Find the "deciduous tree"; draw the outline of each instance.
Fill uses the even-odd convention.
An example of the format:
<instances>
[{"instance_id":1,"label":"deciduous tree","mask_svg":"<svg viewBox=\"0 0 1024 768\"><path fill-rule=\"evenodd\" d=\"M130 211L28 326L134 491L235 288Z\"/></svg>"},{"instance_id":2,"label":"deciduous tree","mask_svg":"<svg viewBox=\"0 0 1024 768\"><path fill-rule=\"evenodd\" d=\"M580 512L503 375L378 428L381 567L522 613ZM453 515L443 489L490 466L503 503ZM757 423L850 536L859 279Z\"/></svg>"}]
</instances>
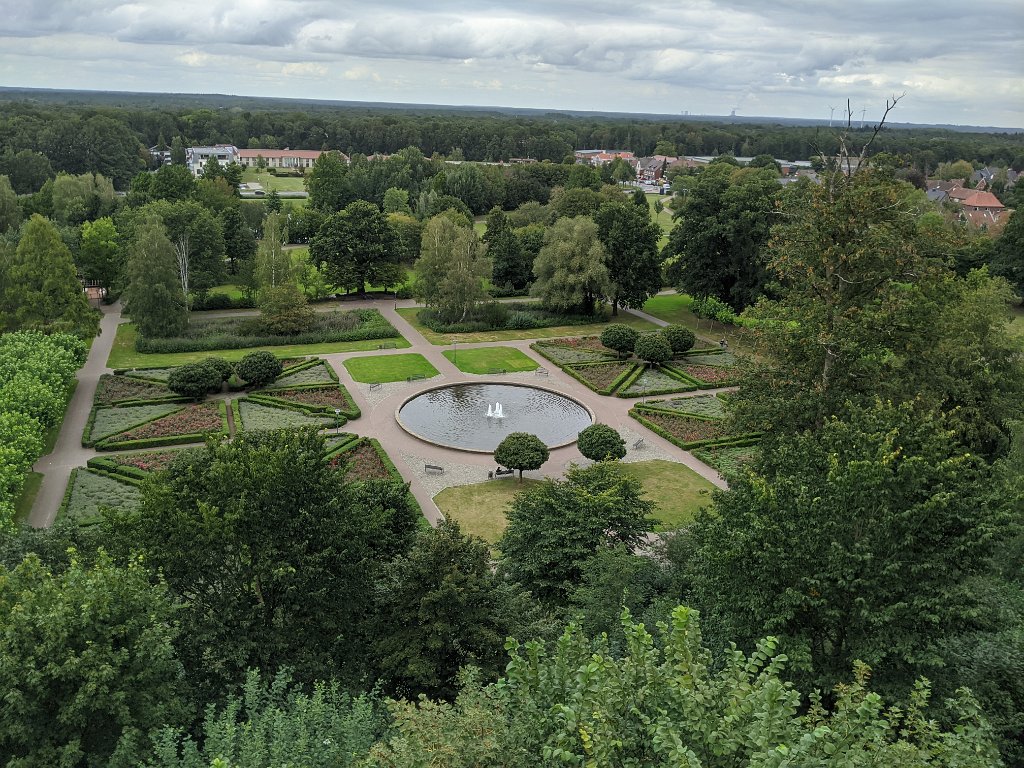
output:
<instances>
[{"instance_id":1,"label":"deciduous tree","mask_svg":"<svg viewBox=\"0 0 1024 768\"><path fill-rule=\"evenodd\" d=\"M495 460L499 465L518 470L520 483L522 482L522 474L524 470L537 470L549 459L549 451L546 445L535 435L524 432L513 432L506 436L497 447L494 454Z\"/></svg>"},{"instance_id":2,"label":"deciduous tree","mask_svg":"<svg viewBox=\"0 0 1024 768\"><path fill-rule=\"evenodd\" d=\"M594 217L598 227L598 236L604 248L607 268L611 284L611 299L613 315L617 315L619 306L640 309L648 298L661 290L661 260L658 250L658 241L661 236L661 228L651 220L650 213L645 199L642 208L624 203L604 203Z\"/></svg>"},{"instance_id":3,"label":"deciduous tree","mask_svg":"<svg viewBox=\"0 0 1024 768\"><path fill-rule=\"evenodd\" d=\"M441 320L448 323L461 322L470 316L478 305L489 298L483 287L483 281L490 273L490 265L484 257L482 248L472 228L457 225L450 216L442 214L431 219L423 229L419 258L415 266L416 278L413 291L429 307L436 310Z\"/></svg>"},{"instance_id":4,"label":"deciduous tree","mask_svg":"<svg viewBox=\"0 0 1024 768\"><path fill-rule=\"evenodd\" d=\"M611 290L611 281L606 264L606 254L599 238L597 225L588 217L560 219L545 231L544 244L534 264L535 283L530 291L548 308L563 313L575 312L594 314L597 302L605 298Z\"/></svg>"},{"instance_id":5,"label":"deciduous tree","mask_svg":"<svg viewBox=\"0 0 1024 768\"><path fill-rule=\"evenodd\" d=\"M136 224L134 237L128 249L126 269L127 284L124 296L125 307L140 333L147 337L166 337L179 335L187 326L187 309L178 274L175 252L159 216L151 213Z\"/></svg>"}]
</instances>

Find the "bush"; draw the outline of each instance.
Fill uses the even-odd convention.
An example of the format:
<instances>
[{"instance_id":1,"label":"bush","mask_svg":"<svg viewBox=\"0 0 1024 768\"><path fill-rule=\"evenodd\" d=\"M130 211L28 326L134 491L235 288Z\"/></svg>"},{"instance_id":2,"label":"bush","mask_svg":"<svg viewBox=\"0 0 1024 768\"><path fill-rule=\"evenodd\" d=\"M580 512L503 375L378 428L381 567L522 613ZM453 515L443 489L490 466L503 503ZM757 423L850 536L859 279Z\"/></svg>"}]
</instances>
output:
<instances>
[{"instance_id":1,"label":"bush","mask_svg":"<svg viewBox=\"0 0 1024 768\"><path fill-rule=\"evenodd\" d=\"M282 285L277 287L263 289L260 302L261 320L265 332L275 335L295 335L310 331L315 324L315 315L313 309L309 307L306 298L294 285Z\"/></svg>"},{"instance_id":2,"label":"bush","mask_svg":"<svg viewBox=\"0 0 1024 768\"><path fill-rule=\"evenodd\" d=\"M639 358L650 363L662 363L670 359L673 353L672 348L663 334L655 331L641 334L637 340L634 351Z\"/></svg>"},{"instance_id":3,"label":"bush","mask_svg":"<svg viewBox=\"0 0 1024 768\"><path fill-rule=\"evenodd\" d=\"M510 330L526 330L536 327L536 321L534 316L528 312L516 311L509 314L505 327Z\"/></svg>"},{"instance_id":4,"label":"bush","mask_svg":"<svg viewBox=\"0 0 1024 768\"><path fill-rule=\"evenodd\" d=\"M688 351L694 346L696 339L695 334L689 329L680 325L674 324L663 327L662 332L669 344L674 354L679 354Z\"/></svg>"},{"instance_id":5,"label":"bush","mask_svg":"<svg viewBox=\"0 0 1024 768\"><path fill-rule=\"evenodd\" d=\"M175 393L199 401L209 392L219 389L223 380L219 371L216 367L207 364L207 360L202 362L187 364L172 370L168 379L168 388Z\"/></svg>"},{"instance_id":6,"label":"bush","mask_svg":"<svg viewBox=\"0 0 1024 768\"><path fill-rule=\"evenodd\" d=\"M601 424L594 424L579 433L577 440L577 447L585 458L595 461L600 461L608 459L621 459L627 454L624 440L615 429L607 425Z\"/></svg>"},{"instance_id":7,"label":"bush","mask_svg":"<svg viewBox=\"0 0 1024 768\"><path fill-rule=\"evenodd\" d=\"M628 354L633 352L640 333L626 324L616 323L607 326L602 332L600 336L600 340L603 345L621 354Z\"/></svg>"},{"instance_id":8,"label":"bush","mask_svg":"<svg viewBox=\"0 0 1024 768\"><path fill-rule=\"evenodd\" d=\"M479 306L474 319L476 319L492 328L501 328L506 327L509 316L509 311L506 306L497 302L489 302Z\"/></svg>"},{"instance_id":9,"label":"bush","mask_svg":"<svg viewBox=\"0 0 1024 768\"><path fill-rule=\"evenodd\" d=\"M205 365L215 370L220 377L221 381L227 381L234 373L234 367L230 362L223 358L213 357L202 360L201 364Z\"/></svg>"},{"instance_id":10,"label":"bush","mask_svg":"<svg viewBox=\"0 0 1024 768\"><path fill-rule=\"evenodd\" d=\"M281 373L283 369L281 362L270 352L263 350L246 354L237 366L237 374L251 387L262 387L274 381Z\"/></svg>"}]
</instances>

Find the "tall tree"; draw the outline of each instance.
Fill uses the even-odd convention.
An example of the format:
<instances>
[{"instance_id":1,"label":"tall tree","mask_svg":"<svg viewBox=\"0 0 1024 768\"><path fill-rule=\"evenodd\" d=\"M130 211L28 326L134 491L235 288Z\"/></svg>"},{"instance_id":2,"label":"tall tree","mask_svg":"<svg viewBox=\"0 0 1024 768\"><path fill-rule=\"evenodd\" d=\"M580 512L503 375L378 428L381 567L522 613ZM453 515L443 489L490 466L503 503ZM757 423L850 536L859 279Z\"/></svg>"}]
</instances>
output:
<instances>
[{"instance_id":1,"label":"tall tree","mask_svg":"<svg viewBox=\"0 0 1024 768\"><path fill-rule=\"evenodd\" d=\"M35 213L23 228L21 238L10 264L6 281L3 305L8 327L73 332L85 338L95 335L98 330L99 315L90 307L79 279L70 252L52 223Z\"/></svg>"},{"instance_id":2,"label":"tall tree","mask_svg":"<svg viewBox=\"0 0 1024 768\"><path fill-rule=\"evenodd\" d=\"M328 265L330 277L335 285L350 290L364 291L368 282L385 285L396 284L398 277L398 244L395 232L388 219L375 204L360 200L350 204L343 210L327 218L310 244L310 253L316 262L323 262Z\"/></svg>"},{"instance_id":3,"label":"tall tree","mask_svg":"<svg viewBox=\"0 0 1024 768\"><path fill-rule=\"evenodd\" d=\"M725 163L709 166L691 187L675 214L676 219L665 252L670 268L669 273L681 291L696 296L713 296L727 303L737 311L754 302L762 293L766 279L764 250L771 227L776 221L776 210L781 188L771 170L737 169Z\"/></svg>"},{"instance_id":4,"label":"tall tree","mask_svg":"<svg viewBox=\"0 0 1024 768\"><path fill-rule=\"evenodd\" d=\"M598 236L604 248L607 268L611 283L610 291L614 316L618 314L619 306L640 309L648 298L661 290L661 261L658 251L658 241L661 236L660 227L652 220L645 200L643 208L628 204L604 203L594 217L598 227Z\"/></svg>"},{"instance_id":5,"label":"tall tree","mask_svg":"<svg viewBox=\"0 0 1024 768\"><path fill-rule=\"evenodd\" d=\"M5 175L0 175L0 235L17 228L21 221L22 211L16 194L10 183L9 178Z\"/></svg>"},{"instance_id":6,"label":"tall tree","mask_svg":"<svg viewBox=\"0 0 1024 768\"><path fill-rule=\"evenodd\" d=\"M348 167L340 155L335 152L324 152L316 160L311 171L304 181L309 195L309 206L328 213L340 211L356 199L351 190L347 179Z\"/></svg>"},{"instance_id":7,"label":"tall tree","mask_svg":"<svg viewBox=\"0 0 1024 768\"><path fill-rule=\"evenodd\" d=\"M81 564L73 553L69 566L56 574L31 555L10 572L0 568L0 662L0 685L7 693L0 725L0 751L8 765L134 766L147 757L149 732L158 727L183 725L189 715L184 696L182 670L173 646L177 633L174 602L161 582L151 583L138 563L118 569L102 551L92 567Z\"/></svg>"},{"instance_id":8,"label":"tall tree","mask_svg":"<svg viewBox=\"0 0 1024 768\"><path fill-rule=\"evenodd\" d=\"M491 281L496 286L507 286L517 290L525 289L532 281L533 255L524 251L519 239L511 227L507 217L500 208L495 207L488 216L486 229L483 240L487 247L487 255L491 262L492 268Z\"/></svg>"},{"instance_id":9,"label":"tall tree","mask_svg":"<svg viewBox=\"0 0 1024 768\"><path fill-rule=\"evenodd\" d=\"M599 238L597 225L587 217L561 218L545 231L544 243L534 264L535 282L530 292L540 298L544 306L559 312L578 312L590 315L594 314L597 302L607 296L611 288L611 281L606 264L606 254Z\"/></svg>"},{"instance_id":10,"label":"tall tree","mask_svg":"<svg viewBox=\"0 0 1024 768\"><path fill-rule=\"evenodd\" d=\"M197 202L190 200L172 202L160 200L146 206L142 211L157 213L162 220L177 257L179 277L186 297L193 292L200 295L222 282L225 271L224 257L225 247L221 221L218 217Z\"/></svg>"},{"instance_id":11,"label":"tall tree","mask_svg":"<svg viewBox=\"0 0 1024 768\"><path fill-rule=\"evenodd\" d=\"M124 296L125 306L140 333L146 337L166 337L179 335L187 325L187 308L178 273L176 255L160 216L150 212L136 225L134 237L128 249L126 263L126 288Z\"/></svg>"},{"instance_id":12,"label":"tall tree","mask_svg":"<svg viewBox=\"0 0 1024 768\"><path fill-rule=\"evenodd\" d=\"M244 219L237 206L233 206L224 210L221 216L222 227L224 234L225 252L229 261L231 274L237 274L240 263L250 260L255 254L257 247L256 241L251 228Z\"/></svg>"},{"instance_id":13,"label":"tall tree","mask_svg":"<svg viewBox=\"0 0 1024 768\"><path fill-rule=\"evenodd\" d=\"M420 256L415 265L414 293L446 323L460 322L469 317L477 306L488 298L482 282L490 272L489 265L483 255L483 250L473 229L456 223L451 216L441 214L431 218L424 228L421 239Z\"/></svg>"},{"instance_id":14,"label":"tall tree","mask_svg":"<svg viewBox=\"0 0 1024 768\"><path fill-rule=\"evenodd\" d=\"M82 225L79 255L79 263L86 279L97 280L103 286L111 290L118 283L122 270L118 240L118 234L113 222L108 216L91 222L86 222Z\"/></svg>"},{"instance_id":15,"label":"tall tree","mask_svg":"<svg viewBox=\"0 0 1024 768\"><path fill-rule=\"evenodd\" d=\"M170 155L172 164L178 166L185 166L187 161L187 156L185 146L182 138L179 134L172 138Z\"/></svg>"},{"instance_id":16,"label":"tall tree","mask_svg":"<svg viewBox=\"0 0 1024 768\"><path fill-rule=\"evenodd\" d=\"M503 555L501 567L512 578L527 587L543 600L563 606L569 594L580 583L583 564L600 549L619 545L635 548L652 525L648 517L656 506L643 495L643 488L639 481L620 472L615 462L601 462L588 467L571 466L563 480L548 480L517 495L509 507L507 517L508 525L498 545Z\"/></svg>"}]
</instances>

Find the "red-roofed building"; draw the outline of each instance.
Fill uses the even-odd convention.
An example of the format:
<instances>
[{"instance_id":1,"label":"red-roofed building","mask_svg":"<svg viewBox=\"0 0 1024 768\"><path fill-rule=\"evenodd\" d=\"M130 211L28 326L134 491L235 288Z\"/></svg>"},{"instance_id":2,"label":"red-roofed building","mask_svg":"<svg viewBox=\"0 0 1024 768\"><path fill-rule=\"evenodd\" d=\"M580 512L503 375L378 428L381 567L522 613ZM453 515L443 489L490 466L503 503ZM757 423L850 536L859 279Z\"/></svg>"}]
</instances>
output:
<instances>
[{"instance_id":1,"label":"red-roofed building","mask_svg":"<svg viewBox=\"0 0 1024 768\"><path fill-rule=\"evenodd\" d=\"M986 191L981 191L973 190L971 194L960 201L963 206L966 210L980 211L1001 212L1005 207L993 193Z\"/></svg>"},{"instance_id":2,"label":"red-roofed building","mask_svg":"<svg viewBox=\"0 0 1024 768\"><path fill-rule=\"evenodd\" d=\"M310 169L323 152L316 150L293 150L287 149L243 149L238 151L238 162L244 167L254 167L260 157L264 159L268 168L296 169ZM347 162L347 157L343 156Z\"/></svg>"}]
</instances>

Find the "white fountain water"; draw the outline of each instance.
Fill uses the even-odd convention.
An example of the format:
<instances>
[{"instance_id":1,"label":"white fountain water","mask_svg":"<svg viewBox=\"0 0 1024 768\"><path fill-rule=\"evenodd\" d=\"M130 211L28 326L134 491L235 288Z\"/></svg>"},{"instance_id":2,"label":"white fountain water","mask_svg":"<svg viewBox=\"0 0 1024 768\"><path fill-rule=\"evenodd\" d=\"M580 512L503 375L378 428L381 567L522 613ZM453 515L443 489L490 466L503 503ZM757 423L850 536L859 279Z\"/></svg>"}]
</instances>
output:
<instances>
[{"instance_id":1,"label":"white fountain water","mask_svg":"<svg viewBox=\"0 0 1024 768\"><path fill-rule=\"evenodd\" d=\"M494 414L494 418L504 418L503 408L500 402L496 402Z\"/></svg>"},{"instance_id":2,"label":"white fountain water","mask_svg":"<svg viewBox=\"0 0 1024 768\"><path fill-rule=\"evenodd\" d=\"M488 405L487 418L493 418L494 415L492 406L489 402Z\"/></svg>"}]
</instances>

